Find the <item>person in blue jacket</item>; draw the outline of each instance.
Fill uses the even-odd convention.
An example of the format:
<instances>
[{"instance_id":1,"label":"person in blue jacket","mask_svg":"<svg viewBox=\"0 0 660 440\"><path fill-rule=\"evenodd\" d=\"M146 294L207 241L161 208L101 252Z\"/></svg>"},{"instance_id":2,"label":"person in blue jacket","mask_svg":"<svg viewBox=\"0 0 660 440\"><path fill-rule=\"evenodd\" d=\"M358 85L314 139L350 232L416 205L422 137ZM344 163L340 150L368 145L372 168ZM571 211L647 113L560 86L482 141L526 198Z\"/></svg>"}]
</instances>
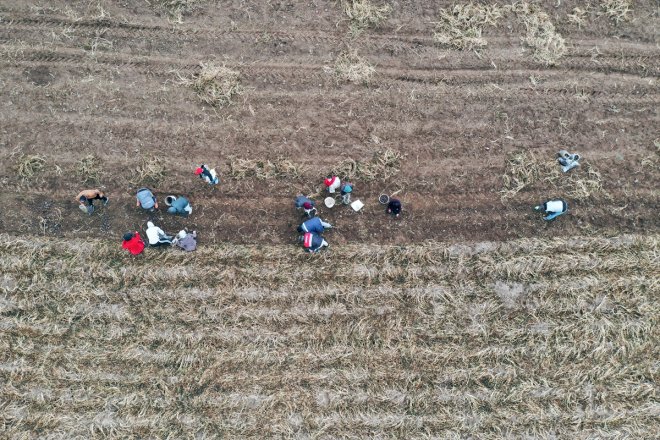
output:
<instances>
[{"instance_id":1,"label":"person in blue jacket","mask_svg":"<svg viewBox=\"0 0 660 440\"><path fill-rule=\"evenodd\" d=\"M322 234L325 228L332 228L332 225L328 223L323 221L318 217L314 217L302 223L298 228L298 232L303 233L308 233Z\"/></svg>"},{"instance_id":2,"label":"person in blue jacket","mask_svg":"<svg viewBox=\"0 0 660 440\"><path fill-rule=\"evenodd\" d=\"M170 206L167 211L168 213L176 215L181 215L185 217L192 213L192 208L187 198L182 196L176 197L172 196L168 196L167 200L168 199Z\"/></svg>"},{"instance_id":3,"label":"person in blue jacket","mask_svg":"<svg viewBox=\"0 0 660 440\"><path fill-rule=\"evenodd\" d=\"M142 188L137 191L136 197L137 201L137 206L149 211L154 211L154 209L158 209L158 205L156 197L152 192L152 191L147 188Z\"/></svg>"},{"instance_id":4,"label":"person in blue jacket","mask_svg":"<svg viewBox=\"0 0 660 440\"><path fill-rule=\"evenodd\" d=\"M329 245L320 235L308 232L303 235L299 237L299 241L302 242L303 246L307 251L311 253L315 253L319 251L324 247L328 247Z\"/></svg>"}]
</instances>

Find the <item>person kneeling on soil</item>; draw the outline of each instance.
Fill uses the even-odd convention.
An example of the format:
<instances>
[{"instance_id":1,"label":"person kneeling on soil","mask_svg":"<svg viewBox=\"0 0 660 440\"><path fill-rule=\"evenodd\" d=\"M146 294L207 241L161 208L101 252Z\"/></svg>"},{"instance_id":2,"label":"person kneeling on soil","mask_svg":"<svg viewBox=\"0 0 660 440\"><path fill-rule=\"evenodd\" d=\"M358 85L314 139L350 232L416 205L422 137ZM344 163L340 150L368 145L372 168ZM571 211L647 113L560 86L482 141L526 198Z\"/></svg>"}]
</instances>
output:
<instances>
[{"instance_id":1,"label":"person kneeling on soil","mask_svg":"<svg viewBox=\"0 0 660 440\"><path fill-rule=\"evenodd\" d=\"M295 207L299 210L302 209L307 217L311 218L315 216L316 212L315 206L315 202L307 197L301 194L299 194L296 198L294 202Z\"/></svg>"},{"instance_id":2,"label":"person kneeling on soil","mask_svg":"<svg viewBox=\"0 0 660 440\"><path fill-rule=\"evenodd\" d=\"M177 215L181 215L185 217L192 213L192 208L187 198L182 196L178 197L172 196L167 196L166 201L169 206L167 212L171 214Z\"/></svg>"},{"instance_id":3,"label":"person kneeling on soil","mask_svg":"<svg viewBox=\"0 0 660 440\"><path fill-rule=\"evenodd\" d=\"M172 243L186 251L190 252L195 250L197 245L196 238L197 237L196 230L191 233L187 233L185 230L181 230L174 239Z\"/></svg>"},{"instance_id":4,"label":"person kneeling on soil","mask_svg":"<svg viewBox=\"0 0 660 440\"><path fill-rule=\"evenodd\" d=\"M127 232L123 237L122 247L128 250L131 254L136 255L140 254L144 249L145 245L138 232L134 231L135 232Z\"/></svg>"},{"instance_id":5,"label":"person kneeling on soil","mask_svg":"<svg viewBox=\"0 0 660 440\"><path fill-rule=\"evenodd\" d=\"M341 185L341 183L340 179L336 176L328 176L324 181L324 185L325 185L329 193L335 193L337 189L339 189Z\"/></svg>"},{"instance_id":6,"label":"person kneeling on soil","mask_svg":"<svg viewBox=\"0 0 660 440\"><path fill-rule=\"evenodd\" d=\"M560 150L557 154L557 160L562 167L562 171L565 173L575 167L580 166L579 162L580 158L579 154L572 154L565 150Z\"/></svg>"},{"instance_id":7,"label":"person kneeling on soil","mask_svg":"<svg viewBox=\"0 0 660 440\"><path fill-rule=\"evenodd\" d=\"M302 223L298 228L299 233L308 233L322 234L325 228L332 228L332 225L328 223L323 221L318 217L314 217Z\"/></svg>"},{"instance_id":8,"label":"person kneeling on soil","mask_svg":"<svg viewBox=\"0 0 660 440\"><path fill-rule=\"evenodd\" d=\"M324 247L328 247L329 245L320 235L308 232L303 235L299 237L299 241L302 242L304 248L311 253L315 253L319 251Z\"/></svg>"},{"instance_id":9,"label":"person kneeling on soil","mask_svg":"<svg viewBox=\"0 0 660 440\"><path fill-rule=\"evenodd\" d=\"M155 209L158 209L158 205L157 200L153 193L147 188L142 188L137 191L136 197L137 201L137 206L142 208L151 212Z\"/></svg>"},{"instance_id":10,"label":"person kneeling on soil","mask_svg":"<svg viewBox=\"0 0 660 440\"><path fill-rule=\"evenodd\" d=\"M164 231L160 227L155 226L153 222L149 221L147 224L146 234L148 239L149 245L153 247L164 245L172 245L172 237L166 235Z\"/></svg>"},{"instance_id":11,"label":"person kneeling on soil","mask_svg":"<svg viewBox=\"0 0 660 440\"><path fill-rule=\"evenodd\" d=\"M402 206L400 200L396 199L391 199L388 204L387 212L392 215L397 217L401 214Z\"/></svg>"},{"instance_id":12,"label":"person kneeling on soil","mask_svg":"<svg viewBox=\"0 0 660 440\"><path fill-rule=\"evenodd\" d=\"M558 199L545 202L542 204L534 207L534 210L538 212L542 212L549 215L543 217L544 220L549 221L563 214L568 211L568 206L565 200L559 199Z\"/></svg>"},{"instance_id":13,"label":"person kneeling on soil","mask_svg":"<svg viewBox=\"0 0 660 440\"><path fill-rule=\"evenodd\" d=\"M195 174L197 175L206 182L211 185L215 185L219 183L219 179L217 176L215 169L209 169L207 165L203 164L195 170Z\"/></svg>"},{"instance_id":14,"label":"person kneeling on soil","mask_svg":"<svg viewBox=\"0 0 660 440\"><path fill-rule=\"evenodd\" d=\"M353 185L350 183L344 183L341 187L340 191L343 204L347 205L351 203L351 194L353 190Z\"/></svg>"},{"instance_id":15,"label":"person kneeling on soil","mask_svg":"<svg viewBox=\"0 0 660 440\"><path fill-rule=\"evenodd\" d=\"M93 200L101 200L105 207L108 203L109 199L103 192L97 189L90 189L81 191L77 196L76 199L79 203L80 209L90 214L94 213L94 209Z\"/></svg>"}]
</instances>

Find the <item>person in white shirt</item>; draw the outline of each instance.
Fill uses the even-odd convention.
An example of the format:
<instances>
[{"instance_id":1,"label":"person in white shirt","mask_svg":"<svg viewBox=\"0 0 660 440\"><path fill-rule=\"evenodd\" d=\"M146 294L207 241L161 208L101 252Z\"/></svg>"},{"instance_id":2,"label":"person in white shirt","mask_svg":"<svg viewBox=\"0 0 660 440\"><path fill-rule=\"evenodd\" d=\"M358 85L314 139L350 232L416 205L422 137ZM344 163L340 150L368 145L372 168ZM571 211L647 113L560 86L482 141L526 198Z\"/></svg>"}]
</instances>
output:
<instances>
[{"instance_id":1,"label":"person in white shirt","mask_svg":"<svg viewBox=\"0 0 660 440\"><path fill-rule=\"evenodd\" d=\"M147 236L149 245L153 247L157 246L166 245L172 245L172 237L168 236L160 227L155 226L153 222L149 221L147 224L146 234Z\"/></svg>"},{"instance_id":2,"label":"person in white shirt","mask_svg":"<svg viewBox=\"0 0 660 440\"><path fill-rule=\"evenodd\" d=\"M334 193L340 188L341 184L339 177L335 176L330 176L324 180L324 183L329 193Z\"/></svg>"},{"instance_id":3,"label":"person in white shirt","mask_svg":"<svg viewBox=\"0 0 660 440\"><path fill-rule=\"evenodd\" d=\"M537 205L534 209L538 212L542 212L548 215L542 218L547 221L552 220L568 211L568 206L567 202L562 199L556 199L547 201L540 205Z\"/></svg>"},{"instance_id":4,"label":"person in white shirt","mask_svg":"<svg viewBox=\"0 0 660 440\"><path fill-rule=\"evenodd\" d=\"M581 158L579 154L572 154L565 150L560 150L557 154L557 159L558 163L562 166L562 171L565 173L575 167L580 166L579 162L580 158Z\"/></svg>"}]
</instances>

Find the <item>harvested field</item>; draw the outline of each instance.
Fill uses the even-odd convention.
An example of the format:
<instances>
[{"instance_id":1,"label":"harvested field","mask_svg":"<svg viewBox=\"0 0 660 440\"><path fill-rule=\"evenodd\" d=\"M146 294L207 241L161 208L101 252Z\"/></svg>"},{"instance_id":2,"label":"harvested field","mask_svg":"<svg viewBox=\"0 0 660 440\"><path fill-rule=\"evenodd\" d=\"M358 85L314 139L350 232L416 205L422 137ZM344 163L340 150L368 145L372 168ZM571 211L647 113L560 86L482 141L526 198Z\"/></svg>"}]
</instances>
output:
<instances>
[{"instance_id":1,"label":"harvested field","mask_svg":"<svg viewBox=\"0 0 660 440\"><path fill-rule=\"evenodd\" d=\"M459 2L363 0L260 2L195 0L115 1L0 1L0 344L0 438L487 438L658 438L658 262L660 161L658 3L623 0L588 2ZM300 218L291 205L300 192L321 197L323 178L332 171L355 184L354 198L366 203L360 214L340 206L318 213L337 227L325 234L331 246L325 253L311 258L293 243ZM119 248L126 230L143 230L149 219L173 233L184 227L200 231L199 249L193 254L150 250L132 259ZM195 209L189 219L145 212L135 207L135 190L149 185L162 201L167 194L187 195ZM89 216L81 213L74 195L88 186L103 189L111 201ZM555 196L567 199L569 213L545 224L531 207ZM583 165L563 175L553 159L560 148L581 154ZM396 192L405 207L400 218L387 218L377 196ZM221 184L210 188L192 173L202 162L217 170Z\"/></svg>"},{"instance_id":2,"label":"harvested field","mask_svg":"<svg viewBox=\"0 0 660 440\"><path fill-rule=\"evenodd\" d=\"M344 246L314 259L289 246L210 245L193 254L153 251L134 259L110 242L95 239L82 242L1 235L0 240L1 344L2 437L7 438L37 438L48 432L59 438L468 438L658 438L658 341L658 235L486 242L455 245L432 243L404 246Z\"/></svg>"}]
</instances>

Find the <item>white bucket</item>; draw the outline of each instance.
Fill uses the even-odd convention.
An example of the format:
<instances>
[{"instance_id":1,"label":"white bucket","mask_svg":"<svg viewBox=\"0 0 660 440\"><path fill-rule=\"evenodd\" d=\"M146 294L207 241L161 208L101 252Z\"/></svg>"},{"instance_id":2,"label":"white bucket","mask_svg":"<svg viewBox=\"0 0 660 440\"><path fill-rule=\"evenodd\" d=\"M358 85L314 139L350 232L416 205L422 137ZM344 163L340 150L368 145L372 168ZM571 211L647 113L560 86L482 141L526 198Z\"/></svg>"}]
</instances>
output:
<instances>
[{"instance_id":1,"label":"white bucket","mask_svg":"<svg viewBox=\"0 0 660 440\"><path fill-rule=\"evenodd\" d=\"M326 207L331 208L335 205L336 202L334 198L332 197L327 197L324 199L324 203Z\"/></svg>"}]
</instances>

